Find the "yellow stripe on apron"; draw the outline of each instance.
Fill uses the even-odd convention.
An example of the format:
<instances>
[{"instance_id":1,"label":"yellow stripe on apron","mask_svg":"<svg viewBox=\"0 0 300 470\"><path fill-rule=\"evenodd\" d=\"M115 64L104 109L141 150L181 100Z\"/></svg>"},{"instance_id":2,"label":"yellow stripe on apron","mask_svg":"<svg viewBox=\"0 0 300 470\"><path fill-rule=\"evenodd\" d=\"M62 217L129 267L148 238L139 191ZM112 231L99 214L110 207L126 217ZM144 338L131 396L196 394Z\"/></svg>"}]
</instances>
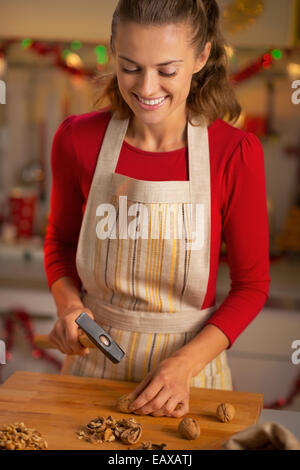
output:
<instances>
[{"instance_id":1,"label":"yellow stripe on apron","mask_svg":"<svg viewBox=\"0 0 300 470\"><path fill-rule=\"evenodd\" d=\"M206 321L216 309L216 305L202 309L207 287L209 274L211 230L211 201L208 129L203 117L199 122L188 121L189 181L145 181L114 173L130 120L117 120L114 114L110 120L99 154L82 223L76 255L77 270L83 285L82 303L93 312L95 319L115 340L126 353L120 364L113 364L98 349L91 349L88 357L66 356L61 373L66 374L139 382L164 359L171 355L198 334ZM191 386L232 390L231 372L227 362L226 350L204 367L200 373L191 379Z\"/></svg>"}]
</instances>

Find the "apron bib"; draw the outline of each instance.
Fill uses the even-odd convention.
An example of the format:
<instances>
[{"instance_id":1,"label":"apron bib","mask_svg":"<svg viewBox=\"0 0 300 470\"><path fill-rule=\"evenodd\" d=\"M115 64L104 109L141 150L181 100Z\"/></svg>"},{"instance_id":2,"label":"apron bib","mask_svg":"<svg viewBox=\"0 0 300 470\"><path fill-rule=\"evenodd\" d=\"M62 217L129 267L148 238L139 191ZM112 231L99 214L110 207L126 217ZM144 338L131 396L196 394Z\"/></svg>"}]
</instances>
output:
<instances>
[{"instance_id":1,"label":"apron bib","mask_svg":"<svg viewBox=\"0 0 300 470\"><path fill-rule=\"evenodd\" d=\"M66 356L61 373L66 374L139 382L164 359L170 356L198 334L206 321L216 309L216 305L206 309L202 309L207 287L209 274L211 230L211 196L208 130L204 119L195 127L196 122L188 122L189 181L145 181L118 174L115 170L130 120L119 120L112 115L99 153L80 232L76 256L77 270L83 286L82 303L93 312L95 319L114 339L126 353L119 364L114 364L99 350L90 348L90 355L83 357L74 355ZM231 372L227 362L227 351L223 351L196 376L191 379L191 386L198 387L232 390Z\"/></svg>"}]
</instances>

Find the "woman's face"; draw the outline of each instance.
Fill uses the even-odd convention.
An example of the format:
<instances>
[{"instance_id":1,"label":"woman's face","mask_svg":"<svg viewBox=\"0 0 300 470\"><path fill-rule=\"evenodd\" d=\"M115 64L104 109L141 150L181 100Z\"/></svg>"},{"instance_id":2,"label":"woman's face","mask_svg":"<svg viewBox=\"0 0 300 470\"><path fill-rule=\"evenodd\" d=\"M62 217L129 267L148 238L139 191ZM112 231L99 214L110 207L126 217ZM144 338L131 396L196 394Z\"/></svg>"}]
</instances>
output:
<instances>
[{"instance_id":1,"label":"woman's face","mask_svg":"<svg viewBox=\"0 0 300 470\"><path fill-rule=\"evenodd\" d=\"M196 60L194 56L194 49L188 43L190 33L186 25L143 26L131 22L118 25L115 43L115 60L118 83L121 95L136 116L146 123L156 123L160 122L172 114L186 117L186 100L190 91L192 75L203 68L208 58L210 50L210 43L207 43L201 57ZM155 104L140 103L138 97L150 101L163 99L163 101Z\"/></svg>"}]
</instances>

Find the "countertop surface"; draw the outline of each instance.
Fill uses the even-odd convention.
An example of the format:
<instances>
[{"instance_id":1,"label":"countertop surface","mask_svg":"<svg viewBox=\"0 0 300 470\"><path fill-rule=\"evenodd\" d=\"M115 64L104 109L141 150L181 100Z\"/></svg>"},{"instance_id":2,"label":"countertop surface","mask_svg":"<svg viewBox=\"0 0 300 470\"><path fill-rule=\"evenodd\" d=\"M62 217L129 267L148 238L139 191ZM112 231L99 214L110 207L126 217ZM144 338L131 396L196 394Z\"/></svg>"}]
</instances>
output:
<instances>
[{"instance_id":1,"label":"countertop surface","mask_svg":"<svg viewBox=\"0 0 300 470\"><path fill-rule=\"evenodd\" d=\"M23 421L27 426L37 429L46 437L50 449L89 449L98 447L77 439L76 432L89 421L97 416L107 417L112 416L117 419L130 418L116 410L116 402L119 397L135 388L136 384L129 382L53 374L45 374L17 371L0 387L0 425ZM257 423L260 415L263 403L263 395L244 392L191 388L190 399L190 411L187 415L200 421L201 435L195 440L182 439L178 432L179 419L165 417L141 416L136 415L135 419L143 426L143 434L142 441L151 441L155 443L167 443L167 449L194 450L217 449L233 435ZM235 408L235 417L228 423L220 422L216 415L217 405L224 401L232 403ZM124 444L116 442L101 444L101 449L124 449Z\"/></svg>"}]
</instances>

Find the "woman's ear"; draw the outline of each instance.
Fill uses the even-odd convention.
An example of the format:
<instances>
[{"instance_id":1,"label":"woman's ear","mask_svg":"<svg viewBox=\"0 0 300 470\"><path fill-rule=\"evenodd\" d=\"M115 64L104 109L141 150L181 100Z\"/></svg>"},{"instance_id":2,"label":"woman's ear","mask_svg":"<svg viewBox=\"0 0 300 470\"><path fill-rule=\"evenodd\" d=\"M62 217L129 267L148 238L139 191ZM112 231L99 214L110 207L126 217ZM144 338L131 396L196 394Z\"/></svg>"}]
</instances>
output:
<instances>
[{"instance_id":1,"label":"woman's ear","mask_svg":"<svg viewBox=\"0 0 300 470\"><path fill-rule=\"evenodd\" d=\"M196 62L193 74L194 72L194 74L198 72L203 69L210 55L212 45L211 42L207 42L202 52L196 61Z\"/></svg>"}]
</instances>

